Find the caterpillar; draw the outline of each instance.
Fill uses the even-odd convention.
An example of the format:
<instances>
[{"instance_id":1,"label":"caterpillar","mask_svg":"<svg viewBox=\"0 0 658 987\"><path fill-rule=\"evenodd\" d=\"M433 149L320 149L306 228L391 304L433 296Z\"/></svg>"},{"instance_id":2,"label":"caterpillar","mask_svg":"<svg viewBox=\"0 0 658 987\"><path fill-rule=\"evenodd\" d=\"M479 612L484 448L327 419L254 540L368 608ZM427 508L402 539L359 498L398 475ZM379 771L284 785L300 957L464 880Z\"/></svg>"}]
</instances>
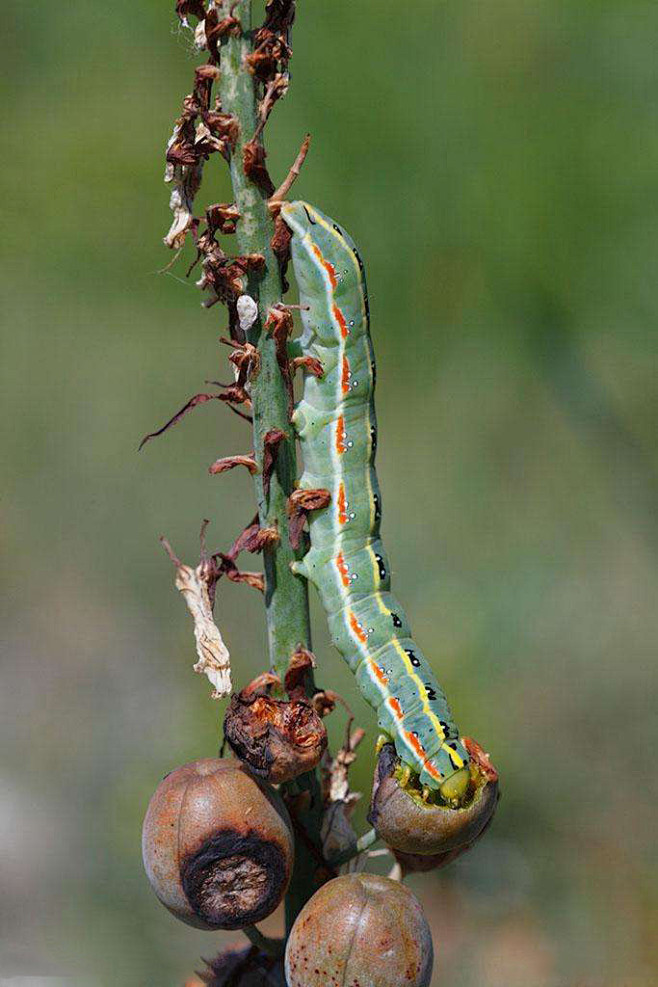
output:
<instances>
[{"instance_id":1,"label":"caterpillar","mask_svg":"<svg viewBox=\"0 0 658 987\"><path fill-rule=\"evenodd\" d=\"M449 804L460 804L469 786L469 755L453 722L447 700L420 648L413 641L407 615L390 591L390 566L380 537L381 497L374 464L377 441L377 426L374 403L376 368L370 335L368 298L364 266L354 242L342 228L310 204L298 201L283 203L280 214L291 231L291 258L300 296L303 330L299 343L302 353L318 359L324 368L321 378L307 373L302 397L292 416L302 449L304 468L300 481L301 489L329 488L331 495L330 505L309 515L310 548L302 560L293 564L294 570L316 585L325 609L333 642L353 672L364 698L377 713L380 730L393 741L401 763L417 776L422 788L437 792Z\"/></svg>"}]
</instances>

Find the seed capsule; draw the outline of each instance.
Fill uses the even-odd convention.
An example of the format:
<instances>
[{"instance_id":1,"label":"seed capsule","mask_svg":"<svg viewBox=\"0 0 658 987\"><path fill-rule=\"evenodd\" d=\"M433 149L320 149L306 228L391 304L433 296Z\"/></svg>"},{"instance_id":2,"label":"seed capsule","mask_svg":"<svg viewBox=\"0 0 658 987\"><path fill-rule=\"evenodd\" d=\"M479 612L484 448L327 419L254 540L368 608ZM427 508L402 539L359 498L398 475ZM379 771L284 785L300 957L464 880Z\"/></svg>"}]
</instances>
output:
<instances>
[{"instance_id":1,"label":"seed capsule","mask_svg":"<svg viewBox=\"0 0 658 987\"><path fill-rule=\"evenodd\" d=\"M287 987L333 987L337 985L361 985L367 987L426 987L430 984L433 962L433 949L430 929L417 899L403 884L378 876L364 873L339 877L325 884L307 903L300 913L291 931L286 948L285 968Z\"/></svg>"},{"instance_id":2,"label":"seed capsule","mask_svg":"<svg viewBox=\"0 0 658 987\"><path fill-rule=\"evenodd\" d=\"M480 747L469 738L463 738L471 756L472 783L470 792L463 806L458 808L425 803L410 790L401 786L397 773L398 761L393 744L385 744L380 751L374 778L369 820L381 838L391 847L404 853L424 856L435 855L446 855L445 864L457 855L454 851L468 849L481 834L493 816L499 797L497 773Z\"/></svg>"},{"instance_id":3,"label":"seed capsule","mask_svg":"<svg viewBox=\"0 0 658 987\"><path fill-rule=\"evenodd\" d=\"M253 772L274 784L285 782L313 769L318 763L327 745L326 728L309 702L296 700L288 701L275 699L265 695L252 695L245 691L233 696L227 710L224 723L224 734L235 755L248 764Z\"/></svg>"},{"instance_id":4,"label":"seed capsule","mask_svg":"<svg viewBox=\"0 0 658 987\"><path fill-rule=\"evenodd\" d=\"M255 778L236 760L207 758L186 764L165 777L150 800L143 827L142 842L144 867L155 894L170 911L184 922L202 929L239 929L262 920L276 908L284 896L292 871L294 847L290 821L286 810L277 793Z\"/></svg>"}]
</instances>

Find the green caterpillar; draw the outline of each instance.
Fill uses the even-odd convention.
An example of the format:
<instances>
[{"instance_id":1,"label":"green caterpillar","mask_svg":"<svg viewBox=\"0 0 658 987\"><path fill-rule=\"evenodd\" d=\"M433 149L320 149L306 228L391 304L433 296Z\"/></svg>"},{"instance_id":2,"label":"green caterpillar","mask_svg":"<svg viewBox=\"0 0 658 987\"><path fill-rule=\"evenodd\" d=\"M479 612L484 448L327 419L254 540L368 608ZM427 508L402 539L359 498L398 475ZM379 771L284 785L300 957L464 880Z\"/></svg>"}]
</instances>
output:
<instances>
[{"instance_id":1,"label":"green caterpillar","mask_svg":"<svg viewBox=\"0 0 658 987\"><path fill-rule=\"evenodd\" d=\"M333 642L352 670L365 699L377 712L380 729L393 740L401 762L417 774L421 785L437 791L450 803L460 803L467 791L470 777L469 756L451 716L447 701L428 663L413 640L406 615L390 590L390 567L380 538L381 498L374 465L377 436L374 400L376 370L369 328L368 298L363 264L353 241L339 226L306 202L284 202L280 213L292 232L291 251L294 271L299 290L304 330L299 342L303 353L321 360L322 378L307 374L302 398L294 412L293 421L302 446L305 469L299 485L307 489L325 487L331 491L331 505L310 515L311 548L294 569L316 585L326 612Z\"/></svg>"}]
</instances>

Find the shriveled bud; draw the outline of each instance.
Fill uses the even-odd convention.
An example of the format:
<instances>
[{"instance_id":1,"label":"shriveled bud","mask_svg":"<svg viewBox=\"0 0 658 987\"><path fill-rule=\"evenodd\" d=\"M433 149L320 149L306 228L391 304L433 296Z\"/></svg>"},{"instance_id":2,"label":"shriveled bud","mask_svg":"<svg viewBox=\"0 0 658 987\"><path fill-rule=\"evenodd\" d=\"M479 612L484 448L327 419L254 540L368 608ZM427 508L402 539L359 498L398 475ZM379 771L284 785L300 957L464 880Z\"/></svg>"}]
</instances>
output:
<instances>
[{"instance_id":1,"label":"shriveled bud","mask_svg":"<svg viewBox=\"0 0 658 987\"><path fill-rule=\"evenodd\" d=\"M311 703L303 699L282 700L273 698L266 694L271 676L265 675L256 680L239 694L233 696L227 710L224 723L224 734L234 753L249 766L253 772L275 784L288 781L314 768L318 763L327 745L326 728Z\"/></svg>"},{"instance_id":2,"label":"shriveled bud","mask_svg":"<svg viewBox=\"0 0 658 987\"><path fill-rule=\"evenodd\" d=\"M229 947L212 959L205 959L206 970L199 973L203 980L197 987L286 987L283 976L283 965L280 958L258 951L252 946Z\"/></svg>"},{"instance_id":3,"label":"shriveled bud","mask_svg":"<svg viewBox=\"0 0 658 987\"><path fill-rule=\"evenodd\" d=\"M262 920L276 908L284 896L292 872L294 848L290 819L279 795L253 776L236 760L207 758L186 764L165 777L152 797L144 820L142 840L143 858L147 875L157 897L170 911L184 922L202 929L239 929Z\"/></svg>"},{"instance_id":4,"label":"shriveled bud","mask_svg":"<svg viewBox=\"0 0 658 987\"><path fill-rule=\"evenodd\" d=\"M412 791L402 787L397 776L398 761L393 744L385 744L380 751L374 779L370 810L368 818L380 837L392 848L403 853L423 856L440 855L445 858L433 866L444 865L473 844L491 820L499 798L498 775L485 754L474 741L464 738L471 757L471 783L469 795L463 806L458 808L426 803Z\"/></svg>"},{"instance_id":5,"label":"shriveled bud","mask_svg":"<svg viewBox=\"0 0 658 987\"><path fill-rule=\"evenodd\" d=\"M291 931L286 948L285 969L288 987L326 987L331 984L368 985L379 987L426 987L430 984L433 962L433 949L430 929L417 899L404 885L376 875L364 873L341 876L327 883L314 894L301 911Z\"/></svg>"}]
</instances>

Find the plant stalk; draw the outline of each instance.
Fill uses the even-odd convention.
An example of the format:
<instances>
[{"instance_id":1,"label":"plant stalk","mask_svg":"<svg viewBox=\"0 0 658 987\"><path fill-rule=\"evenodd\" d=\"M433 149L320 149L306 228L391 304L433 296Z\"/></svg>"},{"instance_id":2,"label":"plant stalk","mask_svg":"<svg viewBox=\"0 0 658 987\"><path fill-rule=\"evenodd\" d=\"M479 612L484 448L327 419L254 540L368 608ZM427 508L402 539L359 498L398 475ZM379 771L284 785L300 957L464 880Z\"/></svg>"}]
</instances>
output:
<instances>
[{"instance_id":1,"label":"plant stalk","mask_svg":"<svg viewBox=\"0 0 658 987\"><path fill-rule=\"evenodd\" d=\"M258 317L250 331L250 342L258 348L261 369L251 382L255 458L260 468L254 479L261 527L277 527L280 538L276 546L264 549L265 595L270 665L283 682L290 657L299 646L310 648L310 624L306 581L292 573L290 565L299 555L290 546L287 499L295 486L297 472L294 432L289 419L288 392L278 364L275 341L264 327L269 309L281 302L283 286L278 263L271 246L274 224L267 203L267 193L246 176L243 164L243 148L255 135L258 124L258 102L255 82L244 59L253 49L251 0L241 0L232 6L232 14L240 20L242 30L239 36L228 35L222 39L219 88L223 112L232 114L239 123L239 135L229 161L234 199L240 214L236 232L240 254L261 253L265 259L264 267L249 273L247 290L258 306ZM296 830L296 857L292 880L286 900L286 926L288 931L301 908L318 886L317 872L322 860L320 833L323 811L319 779L315 771L296 779L295 794L288 792L288 803ZM280 446L267 497L263 485L264 436L272 429L281 429L287 436Z\"/></svg>"},{"instance_id":2,"label":"plant stalk","mask_svg":"<svg viewBox=\"0 0 658 987\"><path fill-rule=\"evenodd\" d=\"M264 550L265 590L270 665L283 681L289 659L298 646L310 647L310 631L307 586L305 580L291 573L290 564L298 555L291 548L288 535L287 498L295 486L296 474L295 440L288 414L288 393L277 362L275 340L263 327L269 309L282 301L282 283L278 263L270 244L274 231L273 221L267 206L267 194L246 176L243 166L243 147L254 135L258 124L257 101L254 80L244 60L253 48L253 33L251 23L251 0L240 0L233 12L242 24L242 35L224 37L221 50L219 87L223 111L234 116L239 124L239 136L229 163L235 202L240 214L236 232L240 254L260 253L265 257L264 268L249 274L247 291L258 305L259 315L250 332L250 340L260 353L260 372L252 382L255 457L260 469L254 478L261 527L277 526L280 537L278 544ZM287 436L280 446L268 497L264 492L262 471L265 433L279 427Z\"/></svg>"}]
</instances>

